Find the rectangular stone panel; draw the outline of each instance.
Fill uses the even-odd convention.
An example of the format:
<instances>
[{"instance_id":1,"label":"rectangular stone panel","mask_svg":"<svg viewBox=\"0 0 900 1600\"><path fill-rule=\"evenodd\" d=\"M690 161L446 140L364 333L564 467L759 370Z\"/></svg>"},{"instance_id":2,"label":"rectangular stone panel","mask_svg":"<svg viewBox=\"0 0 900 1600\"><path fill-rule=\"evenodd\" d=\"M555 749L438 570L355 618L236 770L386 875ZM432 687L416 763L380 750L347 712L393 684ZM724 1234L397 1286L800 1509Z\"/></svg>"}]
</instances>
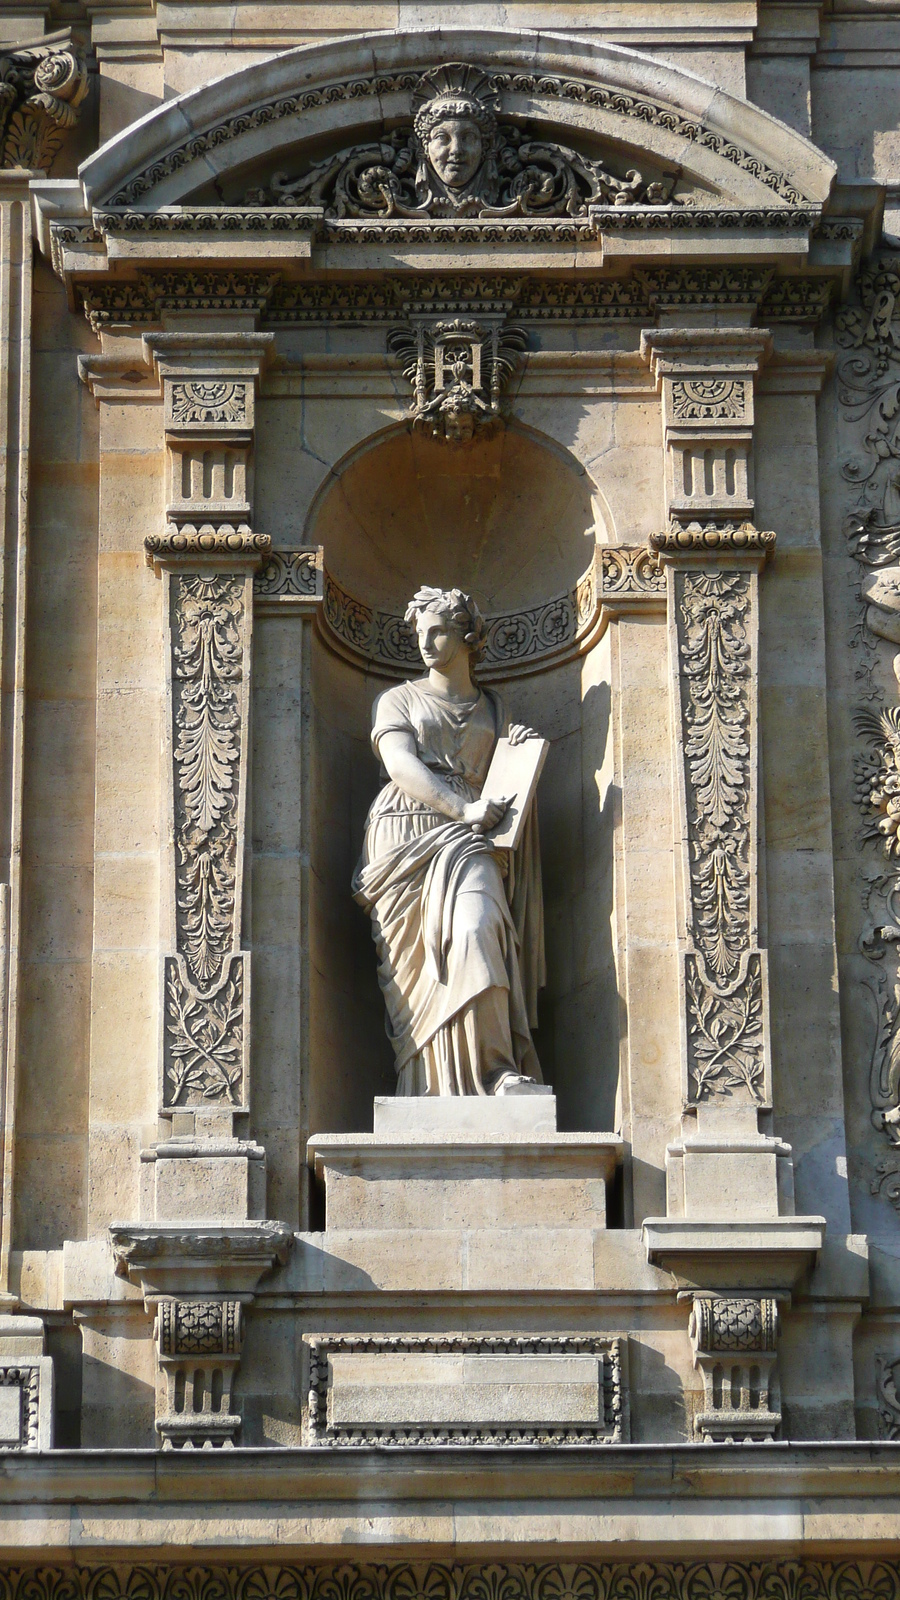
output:
<instances>
[{"instance_id":1,"label":"rectangular stone panel","mask_svg":"<svg viewBox=\"0 0 900 1600\"><path fill-rule=\"evenodd\" d=\"M596 1355L475 1355L404 1352L357 1353L336 1351L331 1357L330 1418L333 1425L355 1427L362 1425L455 1425L477 1423L522 1425L561 1422L596 1424L601 1413L600 1368Z\"/></svg>"},{"instance_id":2,"label":"rectangular stone panel","mask_svg":"<svg viewBox=\"0 0 900 1600\"><path fill-rule=\"evenodd\" d=\"M546 1442L605 1443L622 1438L623 1409L620 1341L591 1336L561 1335L536 1338L468 1335L449 1336L333 1335L310 1340L309 1438L312 1444L425 1444L452 1441L513 1443Z\"/></svg>"}]
</instances>

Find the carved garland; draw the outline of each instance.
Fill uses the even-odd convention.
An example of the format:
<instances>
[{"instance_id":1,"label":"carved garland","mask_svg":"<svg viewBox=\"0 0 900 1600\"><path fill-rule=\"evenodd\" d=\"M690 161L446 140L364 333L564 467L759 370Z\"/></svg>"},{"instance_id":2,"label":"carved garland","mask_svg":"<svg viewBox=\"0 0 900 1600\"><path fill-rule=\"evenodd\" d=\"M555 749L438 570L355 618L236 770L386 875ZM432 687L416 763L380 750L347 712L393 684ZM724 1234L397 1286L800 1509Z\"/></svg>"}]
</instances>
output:
<instances>
[{"instance_id":1,"label":"carved garland","mask_svg":"<svg viewBox=\"0 0 900 1600\"><path fill-rule=\"evenodd\" d=\"M487 1565L435 1561L364 1564L345 1560L338 1565L306 1565L275 1562L264 1565L158 1565L145 1561L138 1566L101 1564L9 1566L0 1572L0 1600L91 1600L102 1594L106 1600L206 1600L211 1595L224 1600L362 1600L554 1600L863 1600L900 1600L900 1563L892 1557L852 1555L836 1559L712 1559L668 1561L645 1559L598 1563L583 1561L518 1564L496 1560Z\"/></svg>"},{"instance_id":2,"label":"carved garland","mask_svg":"<svg viewBox=\"0 0 900 1600\"><path fill-rule=\"evenodd\" d=\"M755 177L788 205L803 205L806 197L783 175L732 140L707 128L702 122L645 98L550 74L518 73L494 73L486 76L492 94L525 94L565 100L602 109L659 128L691 143L710 150L743 171ZM114 206L131 206L153 190L160 183L209 152L253 130L325 105L417 90L422 75L417 71L356 78L271 100L192 137L128 181L109 202Z\"/></svg>"},{"instance_id":3,"label":"carved garland","mask_svg":"<svg viewBox=\"0 0 900 1600\"><path fill-rule=\"evenodd\" d=\"M763 1100L765 1078L761 958L750 950L751 731L750 638L752 598L749 572L675 572L683 727L693 950L685 957L689 1082L692 1100L743 1088L752 1100Z\"/></svg>"}]
</instances>

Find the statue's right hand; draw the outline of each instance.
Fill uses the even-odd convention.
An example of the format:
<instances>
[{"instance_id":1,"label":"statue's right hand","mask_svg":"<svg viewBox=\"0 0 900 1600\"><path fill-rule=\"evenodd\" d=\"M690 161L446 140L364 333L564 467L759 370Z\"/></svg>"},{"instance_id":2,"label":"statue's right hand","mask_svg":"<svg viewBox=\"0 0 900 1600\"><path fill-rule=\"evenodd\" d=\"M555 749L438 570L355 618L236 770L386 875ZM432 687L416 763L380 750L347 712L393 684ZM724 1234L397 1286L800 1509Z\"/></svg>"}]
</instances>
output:
<instances>
[{"instance_id":1,"label":"statue's right hand","mask_svg":"<svg viewBox=\"0 0 900 1600\"><path fill-rule=\"evenodd\" d=\"M467 803L463 813L463 821L478 834L489 832L502 818L511 802L511 797L494 800L479 800Z\"/></svg>"}]
</instances>

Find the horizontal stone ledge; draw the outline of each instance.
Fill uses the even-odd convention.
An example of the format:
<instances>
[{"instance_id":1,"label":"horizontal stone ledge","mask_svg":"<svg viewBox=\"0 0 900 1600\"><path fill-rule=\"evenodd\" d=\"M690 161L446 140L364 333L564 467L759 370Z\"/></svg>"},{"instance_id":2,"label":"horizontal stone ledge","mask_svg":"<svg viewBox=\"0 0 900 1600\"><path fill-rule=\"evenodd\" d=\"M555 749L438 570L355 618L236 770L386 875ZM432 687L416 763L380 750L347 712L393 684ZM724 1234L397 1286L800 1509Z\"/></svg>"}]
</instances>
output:
<instances>
[{"instance_id":1,"label":"horizontal stone ledge","mask_svg":"<svg viewBox=\"0 0 900 1600\"><path fill-rule=\"evenodd\" d=\"M512 1544L536 1554L544 1539L559 1556L594 1543L664 1545L667 1534L682 1555L693 1533L720 1548L773 1550L786 1540L823 1539L831 1551L875 1538L900 1549L900 1442L811 1442L720 1445L463 1446L252 1449L162 1454L156 1450L62 1451L4 1457L0 1463L0 1555L40 1549L42 1560L77 1546L81 1556L154 1552L194 1543L201 1524L206 1555L295 1550L309 1560L335 1551L348 1558L355 1545L427 1554L453 1543L455 1557Z\"/></svg>"}]
</instances>

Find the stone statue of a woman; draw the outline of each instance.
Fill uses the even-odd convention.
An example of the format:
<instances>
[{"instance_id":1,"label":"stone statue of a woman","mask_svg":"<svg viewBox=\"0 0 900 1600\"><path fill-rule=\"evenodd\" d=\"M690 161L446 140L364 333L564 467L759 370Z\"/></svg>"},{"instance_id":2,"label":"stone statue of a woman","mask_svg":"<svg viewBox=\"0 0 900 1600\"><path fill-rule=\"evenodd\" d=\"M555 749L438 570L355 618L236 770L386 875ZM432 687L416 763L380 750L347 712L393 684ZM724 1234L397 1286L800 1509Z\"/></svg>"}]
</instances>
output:
<instances>
[{"instance_id":1,"label":"stone statue of a woman","mask_svg":"<svg viewBox=\"0 0 900 1600\"><path fill-rule=\"evenodd\" d=\"M537 992L545 981L540 863L533 806L516 852L496 851L485 835L503 816L507 803L479 798L497 740L504 735L514 743L536 736L528 727L507 724L499 697L472 682L471 667L484 648L485 622L472 598L458 589L421 588L407 609L429 675L387 690L374 702L372 742L388 778L368 814L362 857L352 883L356 899L371 915L389 1031L395 1053L399 1095L482 1095L522 1092L543 1080L529 1029L535 1025Z\"/></svg>"}]
</instances>

